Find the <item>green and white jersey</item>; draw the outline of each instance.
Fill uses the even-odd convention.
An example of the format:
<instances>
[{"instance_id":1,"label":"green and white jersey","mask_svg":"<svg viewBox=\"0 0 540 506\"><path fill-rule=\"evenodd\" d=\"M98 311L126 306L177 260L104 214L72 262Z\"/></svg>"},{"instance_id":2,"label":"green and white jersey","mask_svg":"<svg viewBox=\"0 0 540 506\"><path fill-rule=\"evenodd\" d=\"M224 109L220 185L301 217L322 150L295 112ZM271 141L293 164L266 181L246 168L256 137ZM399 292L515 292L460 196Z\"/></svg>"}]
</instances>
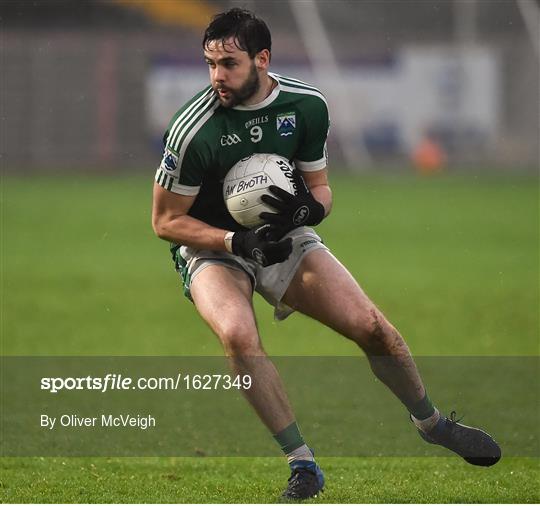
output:
<instances>
[{"instance_id":1,"label":"green and white jersey","mask_svg":"<svg viewBox=\"0 0 540 506\"><path fill-rule=\"evenodd\" d=\"M326 99L316 88L298 80L270 73L268 74L278 83L269 96L261 103L230 108L222 107L210 85L199 93L179 110L172 119L164 136L165 150L154 180L164 188L180 195L197 196L188 214L213 226L235 231L243 228L235 222L226 209L222 194L223 179L231 167L239 160L255 153L274 153L293 161L301 171L316 171L327 167L326 141L329 127L329 117Z\"/></svg>"}]
</instances>

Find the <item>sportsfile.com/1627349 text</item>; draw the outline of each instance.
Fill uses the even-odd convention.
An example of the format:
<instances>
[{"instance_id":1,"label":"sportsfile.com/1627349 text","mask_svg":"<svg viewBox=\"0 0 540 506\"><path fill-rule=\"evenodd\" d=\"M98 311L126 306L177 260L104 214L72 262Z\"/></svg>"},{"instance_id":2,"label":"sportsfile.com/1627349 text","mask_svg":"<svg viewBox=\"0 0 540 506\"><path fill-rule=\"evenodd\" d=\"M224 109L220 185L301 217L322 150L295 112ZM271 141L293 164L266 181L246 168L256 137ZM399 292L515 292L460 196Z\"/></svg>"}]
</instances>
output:
<instances>
[{"instance_id":1,"label":"sportsfile.com/1627349 text","mask_svg":"<svg viewBox=\"0 0 540 506\"><path fill-rule=\"evenodd\" d=\"M163 377L142 377L134 378L115 373L109 373L103 376L65 377L41 377L40 388L51 393L57 393L63 390L90 390L104 392L115 390L209 390L249 390L252 385L252 379L250 375L207 374L185 374L179 373L175 376Z\"/></svg>"}]
</instances>

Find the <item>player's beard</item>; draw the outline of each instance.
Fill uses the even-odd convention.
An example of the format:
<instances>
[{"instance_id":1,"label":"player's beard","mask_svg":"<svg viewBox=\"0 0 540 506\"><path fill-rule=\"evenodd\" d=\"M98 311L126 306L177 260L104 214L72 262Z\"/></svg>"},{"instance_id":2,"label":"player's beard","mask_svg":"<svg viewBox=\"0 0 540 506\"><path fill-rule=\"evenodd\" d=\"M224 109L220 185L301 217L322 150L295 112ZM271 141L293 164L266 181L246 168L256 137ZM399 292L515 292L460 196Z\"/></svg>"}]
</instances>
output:
<instances>
[{"instance_id":1,"label":"player's beard","mask_svg":"<svg viewBox=\"0 0 540 506\"><path fill-rule=\"evenodd\" d=\"M260 87L260 79L255 65L253 62L249 74L242 86L239 89L235 90L225 87L221 88L229 93L229 97L225 98L221 96L217 93L217 89L215 90L222 106L229 108L237 106L250 99L253 95L259 91Z\"/></svg>"}]
</instances>

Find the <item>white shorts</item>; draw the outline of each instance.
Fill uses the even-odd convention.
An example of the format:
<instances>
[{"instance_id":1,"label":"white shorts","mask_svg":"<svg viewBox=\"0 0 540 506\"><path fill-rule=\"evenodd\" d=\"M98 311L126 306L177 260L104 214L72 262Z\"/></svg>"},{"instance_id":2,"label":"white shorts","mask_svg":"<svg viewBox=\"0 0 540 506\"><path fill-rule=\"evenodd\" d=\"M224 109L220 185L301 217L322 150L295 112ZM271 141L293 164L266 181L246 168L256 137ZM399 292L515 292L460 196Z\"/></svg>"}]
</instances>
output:
<instances>
[{"instance_id":1,"label":"white shorts","mask_svg":"<svg viewBox=\"0 0 540 506\"><path fill-rule=\"evenodd\" d=\"M318 249L328 249L313 229L306 227L301 227L292 231L284 237L292 237L292 252L286 261L266 267L261 266L253 260L249 260L227 252L207 250L199 250L182 245L177 251L175 257L175 266L183 281L185 295L191 300L190 290L191 284L197 275L210 265L222 265L234 270L246 273L250 278L253 289L265 298L275 309L274 315L276 319L283 320L295 310L280 302L299 266L302 259L308 252Z\"/></svg>"}]
</instances>

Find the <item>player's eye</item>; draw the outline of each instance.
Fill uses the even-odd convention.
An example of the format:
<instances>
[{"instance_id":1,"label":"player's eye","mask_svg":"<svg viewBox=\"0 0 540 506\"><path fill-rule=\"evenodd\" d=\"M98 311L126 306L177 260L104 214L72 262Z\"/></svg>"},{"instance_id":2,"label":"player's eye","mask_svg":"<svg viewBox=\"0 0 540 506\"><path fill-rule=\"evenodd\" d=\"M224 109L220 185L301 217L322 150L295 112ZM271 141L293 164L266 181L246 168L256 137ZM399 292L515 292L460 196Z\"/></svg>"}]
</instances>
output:
<instances>
[{"instance_id":1,"label":"player's eye","mask_svg":"<svg viewBox=\"0 0 540 506\"><path fill-rule=\"evenodd\" d=\"M237 63L235 62L228 62L224 65L228 68L231 68L237 66Z\"/></svg>"}]
</instances>

